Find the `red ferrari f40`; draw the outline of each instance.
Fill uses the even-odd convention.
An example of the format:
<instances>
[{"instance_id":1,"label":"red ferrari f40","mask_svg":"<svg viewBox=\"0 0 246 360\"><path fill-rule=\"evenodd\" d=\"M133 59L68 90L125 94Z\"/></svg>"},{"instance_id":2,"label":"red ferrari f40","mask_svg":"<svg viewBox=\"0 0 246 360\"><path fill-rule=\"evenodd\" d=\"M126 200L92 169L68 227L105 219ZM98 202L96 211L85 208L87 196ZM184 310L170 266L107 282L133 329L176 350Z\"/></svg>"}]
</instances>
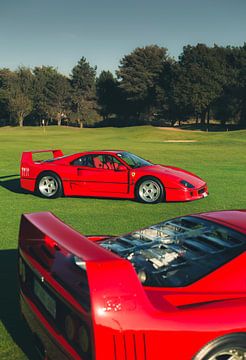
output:
<instances>
[{"instance_id":1,"label":"red ferrari f40","mask_svg":"<svg viewBox=\"0 0 246 360\"><path fill-rule=\"evenodd\" d=\"M19 274L21 311L32 332L35 345L42 359L57 360L79 359L88 360L154 360L158 359L185 360L246 360L246 210L203 213L180 217L120 236L83 236L48 212L26 214L22 216L19 237Z\"/></svg>"},{"instance_id":2,"label":"red ferrari f40","mask_svg":"<svg viewBox=\"0 0 246 360\"><path fill-rule=\"evenodd\" d=\"M187 171L175 167L163 165L156 165L135 155L125 151L92 151L73 154L64 156L61 150L40 150L42 151L23 152L20 167L20 182L22 188L38 194L47 198L54 198L62 195L69 196L84 196L103 197L136 199L142 202L149 203L153 203L165 201L190 201L203 198L208 195L208 191L206 183L199 177ZM52 152L54 158L42 161L35 161L33 158L33 153Z\"/></svg>"}]
</instances>

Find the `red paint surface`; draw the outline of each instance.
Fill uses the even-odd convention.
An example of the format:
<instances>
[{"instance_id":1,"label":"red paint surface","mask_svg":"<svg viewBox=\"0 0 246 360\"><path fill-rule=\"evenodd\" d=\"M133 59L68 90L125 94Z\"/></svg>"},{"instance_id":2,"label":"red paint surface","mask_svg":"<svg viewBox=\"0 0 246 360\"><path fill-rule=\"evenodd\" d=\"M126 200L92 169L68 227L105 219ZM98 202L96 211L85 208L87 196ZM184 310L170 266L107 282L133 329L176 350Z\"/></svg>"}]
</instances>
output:
<instances>
[{"instance_id":1,"label":"red paint surface","mask_svg":"<svg viewBox=\"0 0 246 360\"><path fill-rule=\"evenodd\" d=\"M134 199L137 184L143 177L150 176L156 178L161 182L165 190L165 201L190 201L200 199L208 195L208 189L206 183L199 177L185 170L169 166L159 165L146 166L133 169L124 162L121 158L117 156L118 151L98 151L78 153L63 158L59 158L62 154L61 150L40 150L42 151L23 152L20 167L20 183L22 188L32 192L35 192L36 183L38 176L45 171L49 171L54 173L59 176L62 182L63 190L65 196L84 196ZM113 156L123 165L118 171L112 169L96 168L72 165L72 162L84 155L90 154L105 154ZM33 153L53 152L54 158L59 157L52 162L33 161ZM180 184L181 179L189 182L195 187L190 189ZM200 189L204 189L204 192L199 194Z\"/></svg>"},{"instance_id":2,"label":"red paint surface","mask_svg":"<svg viewBox=\"0 0 246 360\"><path fill-rule=\"evenodd\" d=\"M24 282L20 278L21 310L31 329L45 346L47 359L59 359L134 360L154 360L158 359L191 360L199 350L212 340L227 334L242 332L246 332L246 280L245 266L246 256L245 252L189 286L181 288L163 288L143 287L131 263L97 245L96 241L105 238L99 236L85 237L66 225L50 213L35 213L22 216L19 239L19 250L29 274ZM57 305L62 304L74 318L76 323L83 322L88 328L90 332L91 356L84 355L68 341L60 325L60 320L45 316L42 308L30 291L31 286L30 274L35 274L36 279L42 279L42 285L48 288ZM86 309L78 297L74 296L73 288L69 290L56 280L60 272L64 272L64 279L76 285L81 273L71 265L70 256L75 255L84 261L89 288L90 310ZM227 226L235 230L242 229L241 233L246 234L246 211L223 211L195 215ZM84 289L81 284L81 299L83 299Z\"/></svg>"}]
</instances>

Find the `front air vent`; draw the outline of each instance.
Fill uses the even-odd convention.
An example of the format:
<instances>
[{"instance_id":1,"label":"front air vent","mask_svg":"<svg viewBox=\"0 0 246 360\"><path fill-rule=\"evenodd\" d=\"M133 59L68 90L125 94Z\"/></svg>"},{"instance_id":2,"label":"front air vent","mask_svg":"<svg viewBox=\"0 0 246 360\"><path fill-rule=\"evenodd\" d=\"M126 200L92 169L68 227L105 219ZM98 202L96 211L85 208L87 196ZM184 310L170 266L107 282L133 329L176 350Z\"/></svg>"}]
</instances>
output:
<instances>
[{"instance_id":1,"label":"front air vent","mask_svg":"<svg viewBox=\"0 0 246 360\"><path fill-rule=\"evenodd\" d=\"M201 188L203 189L199 189L198 192L199 195L203 194L205 192L205 188Z\"/></svg>"}]
</instances>

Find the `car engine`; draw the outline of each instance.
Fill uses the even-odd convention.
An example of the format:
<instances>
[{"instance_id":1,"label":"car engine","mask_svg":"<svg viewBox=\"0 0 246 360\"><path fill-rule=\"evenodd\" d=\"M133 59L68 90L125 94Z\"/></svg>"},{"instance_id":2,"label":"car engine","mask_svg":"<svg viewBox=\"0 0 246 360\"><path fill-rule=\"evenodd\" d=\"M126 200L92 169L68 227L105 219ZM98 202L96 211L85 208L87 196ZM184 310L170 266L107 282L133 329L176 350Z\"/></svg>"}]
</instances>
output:
<instances>
[{"instance_id":1,"label":"car engine","mask_svg":"<svg viewBox=\"0 0 246 360\"><path fill-rule=\"evenodd\" d=\"M242 242L233 235L228 233L228 230L216 224L195 217L187 216L168 221L119 237L107 239L99 242L102 247L117 254L121 257L130 261L135 269L142 284L146 286L158 286L173 287L184 286L194 281L222 264L224 252L224 261L237 253L238 245Z\"/></svg>"}]
</instances>

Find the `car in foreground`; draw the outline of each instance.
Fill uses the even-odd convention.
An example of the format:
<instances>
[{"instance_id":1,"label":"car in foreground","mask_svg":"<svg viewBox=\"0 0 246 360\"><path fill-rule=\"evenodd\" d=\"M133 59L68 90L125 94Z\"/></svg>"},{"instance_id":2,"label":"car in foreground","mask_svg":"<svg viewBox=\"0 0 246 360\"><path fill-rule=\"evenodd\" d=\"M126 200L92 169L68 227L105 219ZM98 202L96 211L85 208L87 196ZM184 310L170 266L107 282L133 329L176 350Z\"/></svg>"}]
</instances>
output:
<instances>
[{"instance_id":1,"label":"car in foreground","mask_svg":"<svg viewBox=\"0 0 246 360\"><path fill-rule=\"evenodd\" d=\"M180 217L120 236L84 236L75 231L49 212L34 213L22 215L19 235L19 276L21 313L32 331L34 343L42 359L125 360L152 360L161 359L184 360L239 360L246 359L246 274L245 266L246 256L246 210L203 213Z\"/></svg>"},{"instance_id":2,"label":"car in foreground","mask_svg":"<svg viewBox=\"0 0 246 360\"><path fill-rule=\"evenodd\" d=\"M136 199L139 201L147 203L155 203L165 201L190 201L205 198L208 194L208 189L205 181L193 174L182 169L170 166L162 165L156 165L135 155L125 151L95 151L83 152L64 156L61 150L43 150L24 152L22 155L20 169L20 183L22 188L35 193L46 198L53 198L61 196L82 196L105 197ZM46 153L52 152L53 158L41 161L34 161L33 156L37 153Z\"/></svg>"}]
</instances>

